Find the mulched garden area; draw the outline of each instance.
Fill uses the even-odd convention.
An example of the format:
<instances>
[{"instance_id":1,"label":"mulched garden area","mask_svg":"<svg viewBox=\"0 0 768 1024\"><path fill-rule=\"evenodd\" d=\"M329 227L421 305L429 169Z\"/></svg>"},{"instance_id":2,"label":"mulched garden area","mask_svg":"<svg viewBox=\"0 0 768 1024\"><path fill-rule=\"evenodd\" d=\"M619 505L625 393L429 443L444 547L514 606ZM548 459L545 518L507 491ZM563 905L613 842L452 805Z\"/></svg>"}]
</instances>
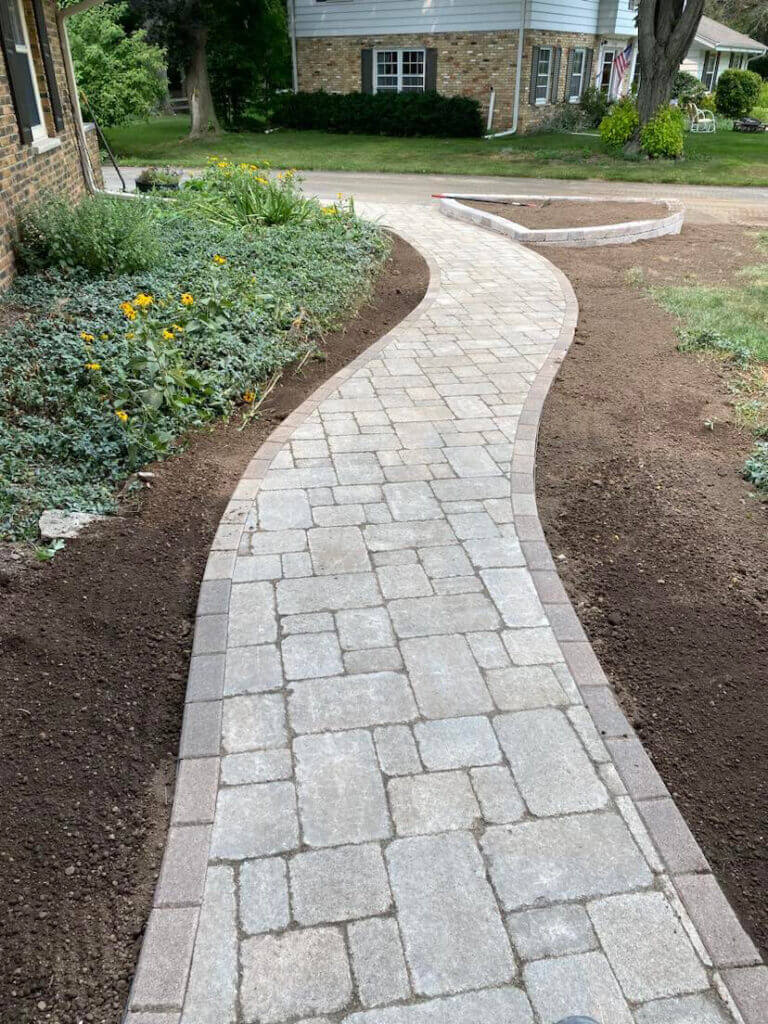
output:
<instances>
[{"instance_id":1,"label":"mulched garden area","mask_svg":"<svg viewBox=\"0 0 768 1024\"><path fill-rule=\"evenodd\" d=\"M516 202L461 200L467 206L490 213L532 229L583 227L604 225L664 217L668 211L663 204L647 202L630 203L609 201L592 203L588 202L531 199L520 205Z\"/></svg>"},{"instance_id":2,"label":"mulched garden area","mask_svg":"<svg viewBox=\"0 0 768 1024\"><path fill-rule=\"evenodd\" d=\"M323 381L396 324L423 298L429 279L426 263L410 246L395 237L392 255L377 283L372 299L344 330L326 338L327 360L307 363L297 375L288 370L251 425L241 431L237 420L194 436L184 454L154 467L153 484L118 517L71 543L49 564L19 562L0 552L0 661L3 667L0 695L0 954L0 1019L17 1024L118 1024L123 1011L162 855L173 791L174 771L198 588L215 528L243 469L268 434Z\"/></svg>"},{"instance_id":3,"label":"mulched garden area","mask_svg":"<svg viewBox=\"0 0 768 1024\"><path fill-rule=\"evenodd\" d=\"M730 425L724 373L714 362L676 351L675 319L625 280L626 271L640 266L650 284L679 283L693 275L704 283L729 283L736 269L759 261L754 236L744 226L686 226L680 236L585 251L547 246L545 253L571 279L581 307L576 337L546 402L538 449L536 495L549 542L569 595L622 704L696 836L743 923L765 955L768 951L768 775L766 768L768 725L768 510L739 475L753 438Z\"/></svg>"}]
</instances>

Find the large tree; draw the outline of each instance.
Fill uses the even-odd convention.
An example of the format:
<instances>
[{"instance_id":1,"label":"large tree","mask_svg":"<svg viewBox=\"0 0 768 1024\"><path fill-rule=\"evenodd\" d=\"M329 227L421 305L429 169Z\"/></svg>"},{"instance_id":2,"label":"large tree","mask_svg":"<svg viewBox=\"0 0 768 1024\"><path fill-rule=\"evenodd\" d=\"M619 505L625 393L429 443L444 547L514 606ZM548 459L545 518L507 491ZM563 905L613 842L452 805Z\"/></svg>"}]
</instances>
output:
<instances>
[{"instance_id":1,"label":"large tree","mask_svg":"<svg viewBox=\"0 0 768 1024\"><path fill-rule=\"evenodd\" d=\"M645 124L659 108L669 102L672 92L675 76L695 36L704 7L704 0L640 0L638 11L638 58L640 70L640 81L637 100L641 124Z\"/></svg>"}]
</instances>

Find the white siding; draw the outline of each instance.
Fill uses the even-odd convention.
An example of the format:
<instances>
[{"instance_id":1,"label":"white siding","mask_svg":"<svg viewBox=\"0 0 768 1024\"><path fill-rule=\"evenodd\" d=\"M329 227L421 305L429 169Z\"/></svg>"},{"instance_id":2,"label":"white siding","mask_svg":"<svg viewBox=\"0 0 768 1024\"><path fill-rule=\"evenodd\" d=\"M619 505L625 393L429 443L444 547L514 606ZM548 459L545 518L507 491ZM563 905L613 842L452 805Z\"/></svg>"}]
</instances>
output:
<instances>
[{"instance_id":1,"label":"white siding","mask_svg":"<svg viewBox=\"0 0 768 1024\"><path fill-rule=\"evenodd\" d=\"M680 70L685 71L700 79L703 69L703 64L705 51L703 47L696 43L693 43L681 65Z\"/></svg>"},{"instance_id":2,"label":"white siding","mask_svg":"<svg viewBox=\"0 0 768 1024\"><path fill-rule=\"evenodd\" d=\"M632 37L636 35L636 27L635 23L636 11L629 9L629 0L600 0L597 33L604 36Z\"/></svg>"},{"instance_id":3,"label":"white siding","mask_svg":"<svg viewBox=\"0 0 768 1024\"><path fill-rule=\"evenodd\" d=\"M327 0L320 2L313 0L296 0L296 30L298 36L364 35L473 31L519 28L520 0Z\"/></svg>"},{"instance_id":4,"label":"white siding","mask_svg":"<svg viewBox=\"0 0 768 1024\"><path fill-rule=\"evenodd\" d=\"M324 0L296 0L296 30L298 36L364 35L501 30L513 30L519 28L520 0ZM537 30L555 30L595 34L597 29L600 0L578 0L570 3L565 0L530 0L528 26ZM613 2L626 5L627 0L615 0Z\"/></svg>"}]
</instances>

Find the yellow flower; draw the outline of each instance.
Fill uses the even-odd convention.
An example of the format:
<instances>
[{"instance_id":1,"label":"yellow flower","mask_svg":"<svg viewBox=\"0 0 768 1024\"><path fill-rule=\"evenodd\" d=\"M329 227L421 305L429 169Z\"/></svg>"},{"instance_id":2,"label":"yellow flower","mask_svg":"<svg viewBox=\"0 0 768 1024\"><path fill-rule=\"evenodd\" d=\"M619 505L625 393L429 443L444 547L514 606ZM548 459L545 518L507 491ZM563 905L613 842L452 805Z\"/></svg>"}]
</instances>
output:
<instances>
[{"instance_id":1,"label":"yellow flower","mask_svg":"<svg viewBox=\"0 0 768 1024\"><path fill-rule=\"evenodd\" d=\"M81 339L87 344L91 343L96 339L93 335L83 331L80 335Z\"/></svg>"},{"instance_id":2,"label":"yellow flower","mask_svg":"<svg viewBox=\"0 0 768 1024\"><path fill-rule=\"evenodd\" d=\"M182 333L184 332L184 328L178 324L174 323L171 328L178 333Z\"/></svg>"},{"instance_id":3,"label":"yellow flower","mask_svg":"<svg viewBox=\"0 0 768 1024\"><path fill-rule=\"evenodd\" d=\"M136 318L136 311L131 302L125 301L120 304L120 308L128 320L133 320Z\"/></svg>"},{"instance_id":4,"label":"yellow flower","mask_svg":"<svg viewBox=\"0 0 768 1024\"><path fill-rule=\"evenodd\" d=\"M134 305L142 309L148 309L154 302L153 296L140 292L134 300Z\"/></svg>"},{"instance_id":5,"label":"yellow flower","mask_svg":"<svg viewBox=\"0 0 768 1024\"><path fill-rule=\"evenodd\" d=\"M122 409L115 410L116 417L123 423L127 422L128 418L128 414Z\"/></svg>"},{"instance_id":6,"label":"yellow flower","mask_svg":"<svg viewBox=\"0 0 768 1024\"><path fill-rule=\"evenodd\" d=\"M213 255L213 263L219 266L223 265L227 262L226 259L218 254Z\"/></svg>"},{"instance_id":7,"label":"yellow flower","mask_svg":"<svg viewBox=\"0 0 768 1024\"><path fill-rule=\"evenodd\" d=\"M337 214L337 210L335 206L326 206L321 208L322 213L327 216L333 216Z\"/></svg>"},{"instance_id":8,"label":"yellow flower","mask_svg":"<svg viewBox=\"0 0 768 1024\"><path fill-rule=\"evenodd\" d=\"M337 194L337 198L339 199L343 199L343 194L342 192L338 192Z\"/></svg>"},{"instance_id":9,"label":"yellow flower","mask_svg":"<svg viewBox=\"0 0 768 1024\"><path fill-rule=\"evenodd\" d=\"M163 329L162 336L164 340L171 340L175 337L173 331L167 329Z\"/></svg>"},{"instance_id":10,"label":"yellow flower","mask_svg":"<svg viewBox=\"0 0 768 1024\"><path fill-rule=\"evenodd\" d=\"M246 391L243 396L243 400L245 403L252 404L255 399L255 393L252 391Z\"/></svg>"},{"instance_id":11,"label":"yellow flower","mask_svg":"<svg viewBox=\"0 0 768 1024\"><path fill-rule=\"evenodd\" d=\"M191 293L186 292L181 295L181 301L184 306L190 306L194 303L194 299Z\"/></svg>"},{"instance_id":12,"label":"yellow flower","mask_svg":"<svg viewBox=\"0 0 768 1024\"><path fill-rule=\"evenodd\" d=\"M101 365L96 362L89 362L85 364L86 368L92 371L97 371L101 370Z\"/></svg>"},{"instance_id":13,"label":"yellow flower","mask_svg":"<svg viewBox=\"0 0 768 1024\"><path fill-rule=\"evenodd\" d=\"M126 339L128 340L132 340L136 337L134 332L128 332L126 335Z\"/></svg>"},{"instance_id":14,"label":"yellow flower","mask_svg":"<svg viewBox=\"0 0 768 1024\"><path fill-rule=\"evenodd\" d=\"M259 184L266 185L269 183L267 178L263 177L264 176L260 176L256 178L256 180Z\"/></svg>"},{"instance_id":15,"label":"yellow flower","mask_svg":"<svg viewBox=\"0 0 768 1024\"><path fill-rule=\"evenodd\" d=\"M105 332L101 334L101 339L104 340L108 340L109 336L108 333Z\"/></svg>"}]
</instances>

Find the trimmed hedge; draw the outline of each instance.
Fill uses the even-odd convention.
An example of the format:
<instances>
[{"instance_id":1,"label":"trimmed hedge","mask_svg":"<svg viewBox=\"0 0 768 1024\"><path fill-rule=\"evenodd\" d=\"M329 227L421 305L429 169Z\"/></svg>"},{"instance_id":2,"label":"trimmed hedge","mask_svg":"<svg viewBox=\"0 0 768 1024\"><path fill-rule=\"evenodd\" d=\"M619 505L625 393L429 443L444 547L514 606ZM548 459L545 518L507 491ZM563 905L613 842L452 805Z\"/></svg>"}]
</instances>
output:
<instances>
[{"instance_id":1,"label":"trimmed hedge","mask_svg":"<svg viewBox=\"0 0 768 1024\"><path fill-rule=\"evenodd\" d=\"M311 129L343 133L397 136L480 137L483 133L483 124L478 101L467 97L445 97L435 92L417 93L362 93L334 94L318 91L279 94L276 98L272 118L274 123L290 129Z\"/></svg>"},{"instance_id":2,"label":"trimmed hedge","mask_svg":"<svg viewBox=\"0 0 768 1024\"><path fill-rule=\"evenodd\" d=\"M717 112L727 117L736 118L747 116L758 101L761 91L762 81L759 75L752 71L740 69L730 69L723 72L717 84L715 96Z\"/></svg>"}]
</instances>

